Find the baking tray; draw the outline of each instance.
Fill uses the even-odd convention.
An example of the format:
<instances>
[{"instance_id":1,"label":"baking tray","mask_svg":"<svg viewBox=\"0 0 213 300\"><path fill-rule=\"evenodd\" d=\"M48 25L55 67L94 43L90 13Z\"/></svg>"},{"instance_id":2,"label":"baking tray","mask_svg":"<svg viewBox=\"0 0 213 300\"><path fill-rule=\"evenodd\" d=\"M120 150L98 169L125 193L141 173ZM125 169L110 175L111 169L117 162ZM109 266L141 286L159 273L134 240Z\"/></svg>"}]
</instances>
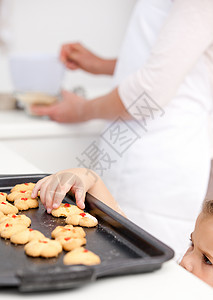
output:
<instances>
[{"instance_id":1,"label":"baking tray","mask_svg":"<svg viewBox=\"0 0 213 300\"><path fill-rule=\"evenodd\" d=\"M86 194L86 206L85 210L93 215L97 218L99 223L97 227L93 228L85 228L87 241L86 248L100 256L102 264L94 266L77 265L69 266L63 265L63 257L66 252L61 253L58 258L33 258L26 256L22 246L16 246L10 243L9 240L0 239L0 287L16 287L22 292L28 292L64 289L77 287L100 278L108 276L114 276L150 272L159 269L163 263L171 259L174 255L173 250L124 217L114 211L100 201L89 194ZM57 225L65 225L65 218L55 218L47 213L41 203L39 208L22 212L31 218L32 223L31 227L40 231L48 237L51 237L51 232ZM16 184L27 182L36 182L48 174L19 175L0 176L0 192L8 192ZM63 202L74 204L74 200L71 195L67 194Z\"/></svg>"}]
</instances>

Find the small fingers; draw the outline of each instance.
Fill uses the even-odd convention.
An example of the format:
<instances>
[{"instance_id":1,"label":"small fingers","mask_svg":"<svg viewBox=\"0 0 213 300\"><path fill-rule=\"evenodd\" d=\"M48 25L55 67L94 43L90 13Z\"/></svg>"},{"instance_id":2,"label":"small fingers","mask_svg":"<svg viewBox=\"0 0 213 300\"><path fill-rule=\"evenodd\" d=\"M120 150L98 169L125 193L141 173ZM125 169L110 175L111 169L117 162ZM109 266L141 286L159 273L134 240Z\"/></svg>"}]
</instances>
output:
<instances>
[{"instance_id":1,"label":"small fingers","mask_svg":"<svg viewBox=\"0 0 213 300\"><path fill-rule=\"evenodd\" d=\"M38 181L34 188L32 192L32 197L36 197L40 189L40 197L41 201L49 214L52 210L59 207L67 192L70 190L75 194L76 202L77 206L82 209L86 208L84 203L86 191L85 190L84 185L80 177L70 172L66 172L60 173L60 172L53 175L48 176Z\"/></svg>"},{"instance_id":2,"label":"small fingers","mask_svg":"<svg viewBox=\"0 0 213 300\"><path fill-rule=\"evenodd\" d=\"M58 178L57 175L52 175L51 179L50 177L50 181L48 181L44 187L44 191L42 194L43 199L45 207L46 207L47 211L47 213L51 213L51 212L53 208L54 201L55 195L58 191L59 189L60 183ZM64 198L61 198L61 202L63 199ZM60 203L59 204L60 206Z\"/></svg>"},{"instance_id":3,"label":"small fingers","mask_svg":"<svg viewBox=\"0 0 213 300\"><path fill-rule=\"evenodd\" d=\"M53 197L52 208L55 209L59 207L65 196L67 192L65 191L60 190L62 189L56 189L56 190Z\"/></svg>"},{"instance_id":4,"label":"small fingers","mask_svg":"<svg viewBox=\"0 0 213 300\"><path fill-rule=\"evenodd\" d=\"M32 198L36 198L38 195L38 191L39 191L42 184L46 181L47 181L50 176L47 176L43 178L38 181L34 187L32 191L31 196Z\"/></svg>"},{"instance_id":5,"label":"small fingers","mask_svg":"<svg viewBox=\"0 0 213 300\"><path fill-rule=\"evenodd\" d=\"M85 197L86 193L84 185L80 177L79 176L75 176L75 182L71 189L75 196L77 206L81 209L84 209L85 207L85 203L84 205L85 199Z\"/></svg>"},{"instance_id":6,"label":"small fingers","mask_svg":"<svg viewBox=\"0 0 213 300\"><path fill-rule=\"evenodd\" d=\"M47 180L46 182L43 183L40 188L40 199L45 208L46 208L46 191L48 184Z\"/></svg>"},{"instance_id":7,"label":"small fingers","mask_svg":"<svg viewBox=\"0 0 213 300\"><path fill-rule=\"evenodd\" d=\"M44 180L38 183L37 191L38 190L40 190L40 199L42 203L47 210L48 213L50 213L52 209L52 205L53 197L57 183L54 179L54 175L51 175L45 178L47 180Z\"/></svg>"},{"instance_id":8,"label":"small fingers","mask_svg":"<svg viewBox=\"0 0 213 300\"><path fill-rule=\"evenodd\" d=\"M48 214L50 214L52 210L52 207L53 199L49 191L47 190L49 189L46 189L45 200L45 206Z\"/></svg>"},{"instance_id":9,"label":"small fingers","mask_svg":"<svg viewBox=\"0 0 213 300\"><path fill-rule=\"evenodd\" d=\"M85 207L85 194L86 194L84 190L82 189L76 189L75 194L76 203L77 205L80 209L84 209Z\"/></svg>"},{"instance_id":10,"label":"small fingers","mask_svg":"<svg viewBox=\"0 0 213 300\"><path fill-rule=\"evenodd\" d=\"M56 188L53 196L53 200L52 207L54 208L58 208L63 200L67 192L70 190L74 183L74 175L69 172L64 172L61 174L56 174L58 184Z\"/></svg>"}]
</instances>

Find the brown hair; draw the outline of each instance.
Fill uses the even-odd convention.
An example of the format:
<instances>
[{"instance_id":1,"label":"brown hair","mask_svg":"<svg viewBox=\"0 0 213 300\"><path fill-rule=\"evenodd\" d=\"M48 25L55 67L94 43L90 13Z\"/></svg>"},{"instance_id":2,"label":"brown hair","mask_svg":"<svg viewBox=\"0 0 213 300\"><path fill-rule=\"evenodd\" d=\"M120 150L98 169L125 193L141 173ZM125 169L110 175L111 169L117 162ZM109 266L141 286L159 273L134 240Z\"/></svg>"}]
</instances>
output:
<instances>
[{"instance_id":1,"label":"brown hair","mask_svg":"<svg viewBox=\"0 0 213 300\"><path fill-rule=\"evenodd\" d=\"M203 213L212 214L213 216L213 200L205 199L202 206L202 211Z\"/></svg>"}]
</instances>

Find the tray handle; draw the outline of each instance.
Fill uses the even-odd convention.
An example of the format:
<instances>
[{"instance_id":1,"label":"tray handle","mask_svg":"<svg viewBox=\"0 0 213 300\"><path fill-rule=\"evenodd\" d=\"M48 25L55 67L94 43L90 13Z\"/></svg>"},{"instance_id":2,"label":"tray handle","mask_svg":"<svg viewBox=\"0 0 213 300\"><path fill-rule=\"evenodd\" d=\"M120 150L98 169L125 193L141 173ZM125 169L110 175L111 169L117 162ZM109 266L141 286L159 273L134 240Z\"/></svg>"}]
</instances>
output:
<instances>
[{"instance_id":1,"label":"tray handle","mask_svg":"<svg viewBox=\"0 0 213 300\"><path fill-rule=\"evenodd\" d=\"M19 270L16 275L19 280L19 290L22 292L28 292L51 291L63 289L68 289L78 287L95 280L95 273L93 268L83 265L71 265L73 266L53 267L42 268L37 269Z\"/></svg>"}]
</instances>

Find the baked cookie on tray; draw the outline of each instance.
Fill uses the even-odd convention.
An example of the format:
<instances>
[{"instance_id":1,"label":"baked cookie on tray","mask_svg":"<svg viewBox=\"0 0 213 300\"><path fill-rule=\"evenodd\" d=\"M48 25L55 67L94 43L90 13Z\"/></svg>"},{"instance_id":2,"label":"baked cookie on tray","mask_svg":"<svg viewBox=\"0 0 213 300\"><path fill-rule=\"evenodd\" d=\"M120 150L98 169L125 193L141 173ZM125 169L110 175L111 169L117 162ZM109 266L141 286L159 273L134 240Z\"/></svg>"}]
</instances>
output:
<instances>
[{"instance_id":1,"label":"baked cookie on tray","mask_svg":"<svg viewBox=\"0 0 213 300\"><path fill-rule=\"evenodd\" d=\"M76 205L72 205L67 203L61 203L61 204L57 209L53 209L51 213L54 217L66 217L71 214L74 214L83 213L83 210L79 209Z\"/></svg>"},{"instance_id":2,"label":"baked cookie on tray","mask_svg":"<svg viewBox=\"0 0 213 300\"><path fill-rule=\"evenodd\" d=\"M91 265L96 265L101 263L100 257L91 251L88 250L83 247L79 247L81 248L77 248L69 252L64 256L63 263L66 265L74 265L78 264Z\"/></svg>"},{"instance_id":3,"label":"baked cookie on tray","mask_svg":"<svg viewBox=\"0 0 213 300\"><path fill-rule=\"evenodd\" d=\"M5 217L5 215L1 210L0 213L0 222L1 220L1 219Z\"/></svg>"},{"instance_id":4,"label":"baked cookie on tray","mask_svg":"<svg viewBox=\"0 0 213 300\"><path fill-rule=\"evenodd\" d=\"M75 225L79 225L83 227L94 227L98 224L98 220L94 217L88 213L85 213L83 212L78 214L68 215L68 216L65 221L68 224Z\"/></svg>"},{"instance_id":5,"label":"baked cookie on tray","mask_svg":"<svg viewBox=\"0 0 213 300\"><path fill-rule=\"evenodd\" d=\"M45 238L45 237L40 231L32 229L33 228L26 228L26 229L20 232L15 233L15 234L10 237L10 241L15 244L21 244L23 245L33 240L37 240L41 239L41 240Z\"/></svg>"},{"instance_id":6,"label":"baked cookie on tray","mask_svg":"<svg viewBox=\"0 0 213 300\"><path fill-rule=\"evenodd\" d=\"M39 205L38 199L36 198L34 199L30 197L23 196L21 197L16 199L14 202L15 208L16 206L19 210L23 211L21 210L27 210L33 208L37 208Z\"/></svg>"},{"instance_id":7,"label":"baked cookie on tray","mask_svg":"<svg viewBox=\"0 0 213 300\"><path fill-rule=\"evenodd\" d=\"M6 201L0 201L0 211L7 215L8 214L17 214L18 212L18 208Z\"/></svg>"},{"instance_id":8,"label":"baked cookie on tray","mask_svg":"<svg viewBox=\"0 0 213 300\"><path fill-rule=\"evenodd\" d=\"M74 227L71 225L66 225L64 226L58 226L53 230L51 234L52 238L65 237L80 238L84 238L86 235L84 229L80 227Z\"/></svg>"},{"instance_id":9,"label":"baked cookie on tray","mask_svg":"<svg viewBox=\"0 0 213 300\"><path fill-rule=\"evenodd\" d=\"M31 224L31 219L28 217L24 215L10 214L6 215L5 215L1 218L0 219L0 225L5 222L8 222L16 224L22 224L26 226L27 227L29 227Z\"/></svg>"},{"instance_id":10,"label":"baked cookie on tray","mask_svg":"<svg viewBox=\"0 0 213 300\"><path fill-rule=\"evenodd\" d=\"M62 247L59 241L48 239L50 238L44 238L37 240L33 240L26 244L24 248L25 252L28 256L37 257L42 257L46 258L57 257L59 253L63 252L62 251Z\"/></svg>"},{"instance_id":11,"label":"baked cookie on tray","mask_svg":"<svg viewBox=\"0 0 213 300\"><path fill-rule=\"evenodd\" d=\"M5 222L7 223L4 223L4 226L1 226L2 224L0 224L1 227L0 231L0 235L1 237L6 239L10 239L11 236L18 232L25 230L27 228L26 226L22 224L9 223Z\"/></svg>"},{"instance_id":12,"label":"baked cookie on tray","mask_svg":"<svg viewBox=\"0 0 213 300\"><path fill-rule=\"evenodd\" d=\"M65 251L70 251L76 248L78 248L86 244L86 239L82 237L76 238L60 236L55 239L58 241L59 241Z\"/></svg>"},{"instance_id":13,"label":"baked cookie on tray","mask_svg":"<svg viewBox=\"0 0 213 300\"><path fill-rule=\"evenodd\" d=\"M11 193L15 191L19 191L30 190L32 191L35 185L35 183L33 183L29 182L31 183L27 183L19 184L15 185L11 190Z\"/></svg>"},{"instance_id":14,"label":"baked cookie on tray","mask_svg":"<svg viewBox=\"0 0 213 300\"><path fill-rule=\"evenodd\" d=\"M31 195L32 191L30 190L20 190L22 191L17 191L11 192L11 193L7 195L7 200L11 202L15 202L14 201L23 197L31 197Z\"/></svg>"}]
</instances>

